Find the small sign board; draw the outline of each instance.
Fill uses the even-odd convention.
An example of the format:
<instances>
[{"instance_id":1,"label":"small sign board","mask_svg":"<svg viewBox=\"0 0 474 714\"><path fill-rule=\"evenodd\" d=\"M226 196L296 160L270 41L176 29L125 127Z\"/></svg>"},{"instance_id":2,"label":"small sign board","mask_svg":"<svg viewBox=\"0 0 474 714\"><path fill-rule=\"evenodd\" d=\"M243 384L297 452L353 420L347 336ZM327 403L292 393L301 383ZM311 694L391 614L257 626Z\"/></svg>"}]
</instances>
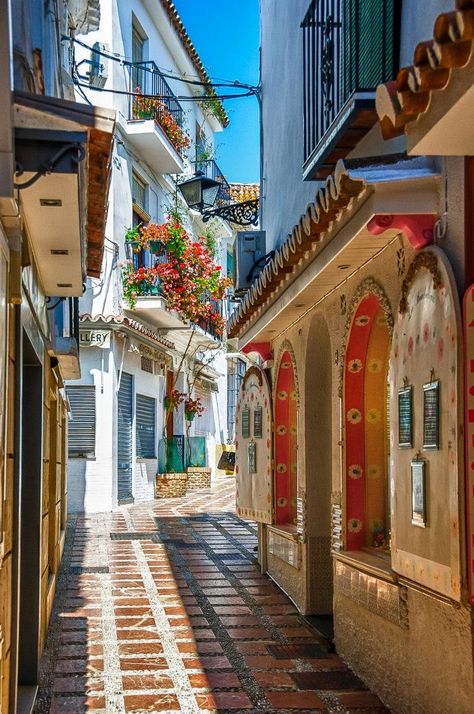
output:
<instances>
[{"instance_id":1,"label":"small sign board","mask_svg":"<svg viewBox=\"0 0 474 714\"><path fill-rule=\"evenodd\" d=\"M110 330L80 330L79 337L80 347L83 348L93 347L106 348L110 348L110 337L111 333Z\"/></svg>"},{"instance_id":2,"label":"small sign board","mask_svg":"<svg viewBox=\"0 0 474 714\"><path fill-rule=\"evenodd\" d=\"M398 447L411 448L413 443L412 429L413 427L413 387L409 386L399 390L398 395L399 419L399 432Z\"/></svg>"},{"instance_id":3,"label":"small sign board","mask_svg":"<svg viewBox=\"0 0 474 714\"><path fill-rule=\"evenodd\" d=\"M246 406L242 410L242 439L246 439L250 438L250 408Z\"/></svg>"},{"instance_id":4,"label":"small sign board","mask_svg":"<svg viewBox=\"0 0 474 714\"><path fill-rule=\"evenodd\" d=\"M262 439L263 433L263 410L261 406L257 406L254 410L254 430L253 434L254 438Z\"/></svg>"},{"instance_id":5,"label":"small sign board","mask_svg":"<svg viewBox=\"0 0 474 714\"><path fill-rule=\"evenodd\" d=\"M421 459L416 459L411 462L411 483L412 505L412 524L418 526L425 527L427 523L426 498L426 461Z\"/></svg>"},{"instance_id":6,"label":"small sign board","mask_svg":"<svg viewBox=\"0 0 474 714\"><path fill-rule=\"evenodd\" d=\"M436 381L423 385L424 395L423 418L423 449L428 450L434 450L439 449L439 381Z\"/></svg>"}]
</instances>

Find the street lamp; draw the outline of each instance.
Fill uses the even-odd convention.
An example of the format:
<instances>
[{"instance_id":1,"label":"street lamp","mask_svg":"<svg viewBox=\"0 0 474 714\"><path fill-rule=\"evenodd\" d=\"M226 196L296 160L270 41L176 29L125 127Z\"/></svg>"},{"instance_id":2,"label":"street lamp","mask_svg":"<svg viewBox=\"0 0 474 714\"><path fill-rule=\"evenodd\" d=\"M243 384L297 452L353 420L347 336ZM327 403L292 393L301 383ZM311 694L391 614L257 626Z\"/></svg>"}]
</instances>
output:
<instances>
[{"instance_id":1,"label":"street lamp","mask_svg":"<svg viewBox=\"0 0 474 714\"><path fill-rule=\"evenodd\" d=\"M205 176L202 171L197 171L193 177L179 184L178 187L185 201L189 208L197 210L202 214L207 209L211 209L216 200L221 183Z\"/></svg>"}]
</instances>

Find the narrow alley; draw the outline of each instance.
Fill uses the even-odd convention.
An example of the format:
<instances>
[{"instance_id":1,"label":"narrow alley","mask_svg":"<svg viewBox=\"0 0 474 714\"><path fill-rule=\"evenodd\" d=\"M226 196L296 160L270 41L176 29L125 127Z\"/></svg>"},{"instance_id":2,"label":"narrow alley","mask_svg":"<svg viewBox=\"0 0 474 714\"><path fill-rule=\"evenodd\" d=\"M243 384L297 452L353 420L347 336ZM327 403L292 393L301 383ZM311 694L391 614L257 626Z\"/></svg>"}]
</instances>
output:
<instances>
[{"instance_id":1,"label":"narrow alley","mask_svg":"<svg viewBox=\"0 0 474 714\"><path fill-rule=\"evenodd\" d=\"M380 712L387 711L335 654L330 654L324 640L301 618L290 601L268 577L261 575L255 559L256 533L254 524L238 519L234 511L234 479L221 478L206 492L128 507L114 513L71 517L56 599L41 669L41 683L35 714L138 712L256 712Z\"/></svg>"}]
</instances>

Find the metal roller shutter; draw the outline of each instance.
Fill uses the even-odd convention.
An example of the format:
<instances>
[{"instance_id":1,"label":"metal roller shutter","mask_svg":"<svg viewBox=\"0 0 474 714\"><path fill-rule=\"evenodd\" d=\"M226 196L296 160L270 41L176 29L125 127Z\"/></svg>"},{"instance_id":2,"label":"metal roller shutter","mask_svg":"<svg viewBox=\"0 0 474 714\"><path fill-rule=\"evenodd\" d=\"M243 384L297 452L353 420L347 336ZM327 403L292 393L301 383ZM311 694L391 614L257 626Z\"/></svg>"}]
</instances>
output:
<instances>
[{"instance_id":1,"label":"metal roller shutter","mask_svg":"<svg viewBox=\"0 0 474 714\"><path fill-rule=\"evenodd\" d=\"M132 411L133 379L132 375L122 372L118 394L118 452L117 457L118 461L117 465L118 473L118 501L121 502L133 500L132 486Z\"/></svg>"},{"instance_id":2,"label":"metal roller shutter","mask_svg":"<svg viewBox=\"0 0 474 714\"><path fill-rule=\"evenodd\" d=\"M136 454L137 458L156 458L155 443L155 435L156 399L139 394L136 394Z\"/></svg>"},{"instance_id":3,"label":"metal roller shutter","mask_svg":"<svg viewBox=\"0 0 474 714\"><path fill-rule=\"evenodd\" d=\"M70 404L71 410L68 432L68 451L69 457L95 457L95 449L96 413L95 390L95 386L78 385L66 387L66 393Z\"/></svg>"}]
</instances>

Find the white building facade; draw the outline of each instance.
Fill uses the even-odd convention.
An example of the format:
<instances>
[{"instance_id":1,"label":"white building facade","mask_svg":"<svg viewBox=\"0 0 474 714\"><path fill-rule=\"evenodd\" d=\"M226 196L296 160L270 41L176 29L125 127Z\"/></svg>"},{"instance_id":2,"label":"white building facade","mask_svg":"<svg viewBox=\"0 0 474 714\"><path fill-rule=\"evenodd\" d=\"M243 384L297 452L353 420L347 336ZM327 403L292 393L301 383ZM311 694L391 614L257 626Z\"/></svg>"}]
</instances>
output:
<instances>
[{"instance_id":1,"label":"white building facade","mask_svg":"<svg viewBox=\"0 0 474 714\"><path fill-rule=\"evenodd\" d=\"M213 90L181 81L186 77L205 84L209 81L200 60L171 2L164 0L135 0L116 4L102 1L100 29L84 38L84 44L72 43L76 92L86 100L99 96L104 105L115 108L117 117L104 262L101 275L88 281L80 302L81 324L81 380L67 388L72 410L69 453L70 485L69 507L71 512L111 510L119 504L153 498L157 470L167 471L165 455L172 461L172 470L186 470L189 435L200 456L194 464L215 470L217 445L226 442L226 366L222 338L210 327L193 325L168 308L165 300L158 293L141 295L132 310L123 295L122 278L123 264L129 259L135 268L153 266L156 257L126 240L127 231L141 225L164 223L171 211L178 210L188 234L195 237L206 234L216 247L216 261L225 267L232 232L227 223L217 218L204 225L200 214L187 208L176 185L199 170L221 183L217 203L230 201L229 188L214 159L214 134L226 126L227 117L217 98L207 103L194 99ZM200 400L206 411L189 425L185 422L183 405L167 413L163 404L174 389Z\"/></svg>"}]
</instances>

